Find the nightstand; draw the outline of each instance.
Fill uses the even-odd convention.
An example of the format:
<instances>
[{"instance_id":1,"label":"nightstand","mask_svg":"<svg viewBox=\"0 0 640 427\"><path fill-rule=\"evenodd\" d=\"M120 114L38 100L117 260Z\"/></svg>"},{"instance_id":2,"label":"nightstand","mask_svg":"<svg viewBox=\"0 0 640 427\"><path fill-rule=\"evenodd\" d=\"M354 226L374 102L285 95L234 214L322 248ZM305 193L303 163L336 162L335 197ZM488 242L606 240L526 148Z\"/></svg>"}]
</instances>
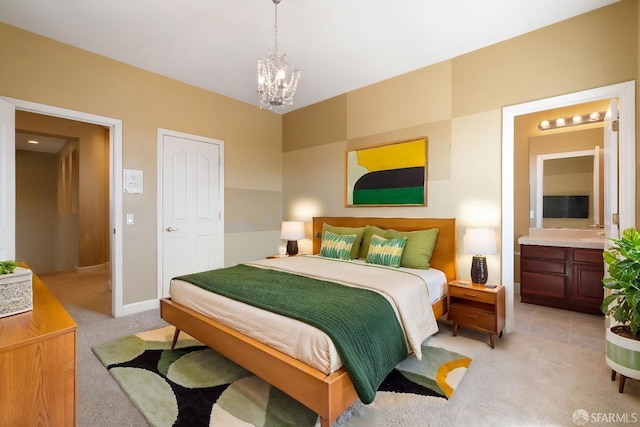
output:
<instances>
[{"instance_id":1,"label":"nightstand","mask_svg":"<svg viewBox=\"0 0 640 427\"><path fill-rule=\"evenodd\" d=\"M505 324L505 291L503 286L498 284L496 288L488 288L483 285L470 283L462 284L457 281L450 281L448 285L448 319L454 323L453 335L456 336L460 326L488 333L490 334L490 343L492 350L494 346L494 338L496 334L501 337Z\"/></svg>"}]
</instances>

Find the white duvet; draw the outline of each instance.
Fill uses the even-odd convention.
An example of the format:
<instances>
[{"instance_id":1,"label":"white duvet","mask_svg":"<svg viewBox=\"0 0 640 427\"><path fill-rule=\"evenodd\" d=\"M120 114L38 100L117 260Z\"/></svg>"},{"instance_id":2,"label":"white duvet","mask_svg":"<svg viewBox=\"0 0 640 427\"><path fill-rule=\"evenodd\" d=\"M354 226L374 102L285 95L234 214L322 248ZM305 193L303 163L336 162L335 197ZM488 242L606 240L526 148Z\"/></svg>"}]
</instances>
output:
<instances>
[{"instance_id":1,"label":"white duvet","mask_svg":"<svg viewBox=\"0 0 640 427\"><path fill-rule=\"evenodd\" d=\"M443 273L433 269L422 271L381 267L361 262L341 261L314 256L297 256L256 261L245 264L257 267L274 269L340 283L346 285L374 290L384 296L391 304L404 331L408 349L421 359L421 344L428 337L437 332L438 328L431 306L432 301L438 297L429 299L428 282L439 284L431 288L440 290L447 281ZM172 300L208 316L236 330L297 359L329 375L341 367L342 363L330 338L320 330L304 323L233 300L179 280L172 280L170 291ZM432 277L427 282L423 276Z\"/></svg>"}]
</instances>

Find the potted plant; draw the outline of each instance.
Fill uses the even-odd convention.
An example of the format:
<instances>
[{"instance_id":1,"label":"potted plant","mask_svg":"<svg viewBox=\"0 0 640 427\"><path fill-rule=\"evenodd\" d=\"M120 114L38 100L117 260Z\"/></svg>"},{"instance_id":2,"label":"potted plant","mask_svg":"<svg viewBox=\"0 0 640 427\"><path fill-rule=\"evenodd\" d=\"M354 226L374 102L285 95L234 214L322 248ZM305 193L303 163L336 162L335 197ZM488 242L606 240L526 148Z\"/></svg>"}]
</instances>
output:
<instances>
[{"instance_id":1,"label":"potted plant","mask_svg":"<svg viewBox=\"0 0 640 427\"><path fill-rule=\"evenodd\" d=\"M608 275L603 278L604 288L610 291L605 297L601 306L601 311L613 320L612 324L606 331L606 361L608 366L612 368L612 380L615 380L616 373L620 374L619 392L623 393L625 378L640 379L640 234L634 227L624 230L620 239L611 239L614 245L603 252L603 258L607 268Z\"/></svg>"},{"instance_id":2,"label":"potted plant","mask_svg":"<svg viewBox=\"0 0 640 427\"><path fill-rule=\"evenodd\" d=\"M32 272L29 269L17 266L16 262L12 260L0 261L0 318L33 310Z\"/></svg>"}]
</instances>

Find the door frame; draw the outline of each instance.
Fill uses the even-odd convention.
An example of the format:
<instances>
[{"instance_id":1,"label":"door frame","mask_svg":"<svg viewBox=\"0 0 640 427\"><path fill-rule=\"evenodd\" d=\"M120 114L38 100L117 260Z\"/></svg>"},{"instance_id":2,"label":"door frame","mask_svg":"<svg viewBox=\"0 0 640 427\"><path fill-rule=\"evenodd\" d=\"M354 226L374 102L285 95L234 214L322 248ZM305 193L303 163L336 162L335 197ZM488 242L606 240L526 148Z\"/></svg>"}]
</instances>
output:
<instances>
[{"instance_id":1,"label":"door frame","mask_svg":"<svg viewBox=\"0 0 640 427\"><path fill-rule=\"evenodd\" d=\"M553 97L524 103L503 108L502 119L502 200L501 279L506 288L506 332L514 331L514 172L514 143L515 117L526 114L606 99L618 98L619 102L619 176L619 218L620 230L630 227L635 227L636 215L635 207L636 199L635 106L635 80L616 84Z\"/></svg>"},{"instance_id":2,"label":"door frame","mask_svg":"<svg viewBox=\"0 0 640 427\"><path fill-rule=\"evenodd\" d=\"M29 101L7 97L0 97L4 100L14 105L16 110L73 120L109 127L110 143L110 225L111 263L112 317L119 317L126 314L123 305L123 260L122 209L122 121L119 119L77 111Z\"/></svg>"},{"instance_id":3,"label":"door frame","mask_svg":"<svg viewBox=\"0 0 640 427\"><path fill-rule=\"evenodd\" d=\"M217 265L224 266L224 141L207 137L196 135L160 128L158 128L157 145L157 174L156 178L157 188L157 294L158 299L162 298L164 293L163 278L163 215L163 173L164 165L163 161L164 157L164 136L171 136L183 139L188 139L196 142L210 144L215 144L219 146L219 180L218 184L220 213L219 214L219 226L218 255L219 257Z\"/></svg>"}]
</instances>

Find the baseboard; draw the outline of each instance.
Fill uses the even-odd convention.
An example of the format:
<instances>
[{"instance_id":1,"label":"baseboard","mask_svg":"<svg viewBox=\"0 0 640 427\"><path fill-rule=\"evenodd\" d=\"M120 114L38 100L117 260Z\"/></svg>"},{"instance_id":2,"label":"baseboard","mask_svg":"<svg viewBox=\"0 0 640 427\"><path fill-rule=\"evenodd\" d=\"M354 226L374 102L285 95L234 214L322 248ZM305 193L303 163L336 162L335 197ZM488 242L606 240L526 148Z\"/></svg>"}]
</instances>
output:
<instances>
[{"instance_id":1,"label":"baseboard","mask_svg":"<svg viewBox=\"0 0 640 427\"><path fill-rule=\"evenodd\" d=\"M150 300L124 305L123 304L122 311L122 316L126 316L128 315L135 314L151 310L158 310L158 316L160 316L159 311L159 299Z\"/></svg>"},{"instance_id":2,"label":"baseboard","mask_svg":"<svg viewBox=\"0 0 640 427\"><path fill-rule=\"evenodd\" d=\"M80 274L89 273L95 272L107 269L110 267L110 262L100 264L96 265L79 267L77 266L75 267L76 273Z\"/></svg>"}]
</instances>

